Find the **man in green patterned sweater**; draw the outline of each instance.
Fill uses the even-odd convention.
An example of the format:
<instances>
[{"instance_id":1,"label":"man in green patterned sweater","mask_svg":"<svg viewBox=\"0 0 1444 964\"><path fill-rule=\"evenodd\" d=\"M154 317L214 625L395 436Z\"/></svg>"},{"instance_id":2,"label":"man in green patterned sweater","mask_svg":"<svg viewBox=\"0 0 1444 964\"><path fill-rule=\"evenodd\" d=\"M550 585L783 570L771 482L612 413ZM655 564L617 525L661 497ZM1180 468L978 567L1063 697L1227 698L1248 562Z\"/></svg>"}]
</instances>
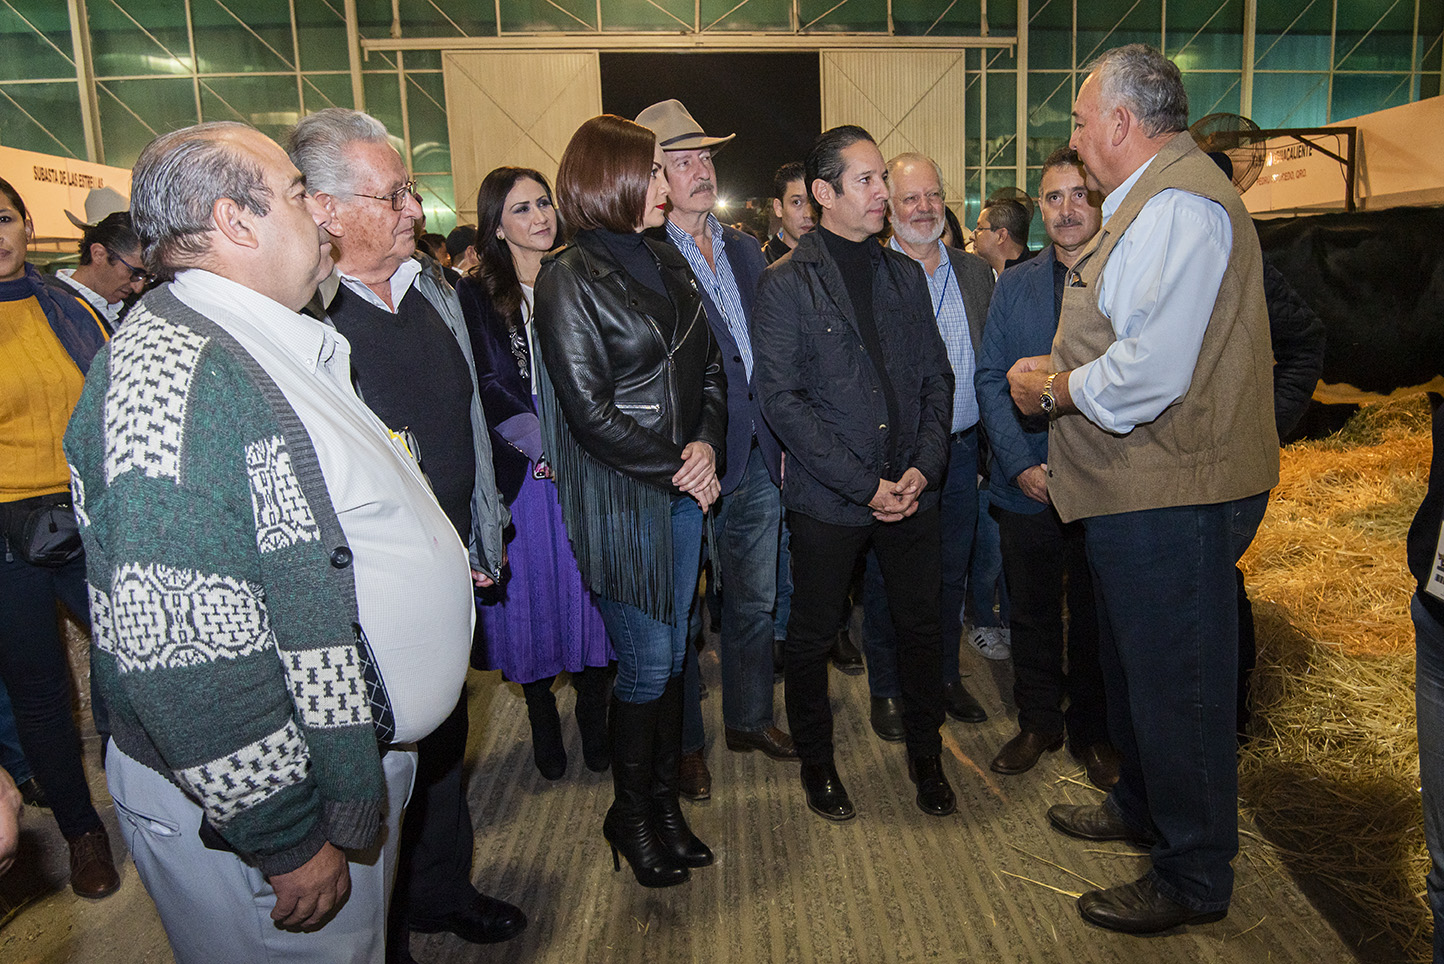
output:
<instances>
[{"instance_id":1,"label":"man in green patterned sweater","mask_svg":"<svg viewBox=\"0 0 1444 964\"><path fill-rule=\"evenodd\" d=\"M177 962L380 961L400 818L416 770L412 742L432 731L456 702L466 670L474 615L467 552L407 448L357 397L350 382L349 344L331 328L298 312L330 269L327 213L277 144L247 126L220 122L165 134L145 148L133 172L132 212L150 269L171 280L146 295L93 367L66 438L78 516L87 548L94 635L93 668L114 717L107 777L137 869L160 913Z\"/></svg>"}]
</instances>

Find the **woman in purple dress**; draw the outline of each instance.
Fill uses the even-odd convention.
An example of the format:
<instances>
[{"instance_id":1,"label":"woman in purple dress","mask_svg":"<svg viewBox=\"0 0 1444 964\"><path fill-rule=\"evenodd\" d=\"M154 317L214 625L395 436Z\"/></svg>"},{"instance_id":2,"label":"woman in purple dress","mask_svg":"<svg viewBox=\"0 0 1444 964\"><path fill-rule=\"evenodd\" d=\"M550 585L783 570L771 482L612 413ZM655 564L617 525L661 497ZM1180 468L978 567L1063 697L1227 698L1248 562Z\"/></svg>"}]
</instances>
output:
<instances>
[{"instance_id":1,"label":"woman in purple dress","mask_svg":"<svg viewBox=\"0 0 1444 964\"><path fill-rule=\"evenodd\" d=\"M479 265L459 282L457 291L471 338L483 404L491 432L497 484L511 508L515 534L507 546L511 576L504 586L482 594L480 617L484 666L522 685L530 720L536 766L548 780L562 777L567 761L552 686L558 672L569 671L576 690L576 714L587 768L605 772L611 760L607 740L607 667L613 656L603 620L580 576L566 530L542 444L534 397L536 376L531 333L533 287L542 257L557 243L557 219L546 178L534 170L502 166L483 180L477 197Z\"/></svg>"}]
</instances>

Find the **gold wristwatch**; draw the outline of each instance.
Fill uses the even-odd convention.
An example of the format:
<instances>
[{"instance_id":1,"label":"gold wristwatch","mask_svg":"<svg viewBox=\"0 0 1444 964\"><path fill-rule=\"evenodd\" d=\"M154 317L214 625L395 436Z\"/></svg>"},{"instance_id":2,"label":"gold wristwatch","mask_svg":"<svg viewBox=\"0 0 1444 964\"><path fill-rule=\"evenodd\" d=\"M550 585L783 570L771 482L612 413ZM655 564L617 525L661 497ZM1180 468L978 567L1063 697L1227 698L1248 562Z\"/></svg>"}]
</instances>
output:
<instances>
[{"instance_id":1,"label":"gold wristwatch","mask_svg":"<svg viewBox=\"0 0 1444 964\"><path fill-rule=\"evenodd\" d=\"M1053 383L1060 373L1055 371L1046 378L1040 400L1040 406L1044 414L1050 419L1057 417L1057 399L1052 390Z\"/></svg>"}]
</instances>

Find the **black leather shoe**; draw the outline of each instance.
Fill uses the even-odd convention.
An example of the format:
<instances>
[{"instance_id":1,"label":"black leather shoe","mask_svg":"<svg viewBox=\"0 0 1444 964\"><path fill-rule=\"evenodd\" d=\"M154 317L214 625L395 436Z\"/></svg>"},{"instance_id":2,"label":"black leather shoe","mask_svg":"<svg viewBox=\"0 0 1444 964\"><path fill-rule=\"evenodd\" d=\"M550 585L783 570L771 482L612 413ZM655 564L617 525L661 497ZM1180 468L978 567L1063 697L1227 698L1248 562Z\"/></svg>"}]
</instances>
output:
<instances>
[{"instance_id":1,"label":"black leather shoe","mask_svg":"<svg viewBox=\"0 0 1444 964\"><path fill-rule=\"evenodd\" d=\"M750 732L725 728L725 738L727 749L740 752L759 750L772 759L783 760L798 759L798 753L791 737L777 726L770 726L760 732Z\"/></svg>"},{"instance_id":2,"label":"black leather shoe","mask_svg":"<svg viewBox=\"0 0 1444 964\"><path fill-rule=\"evenodd\" d=\"M901 700L895 697L889 698L872 697L871 701L870 722L874 731L879 738L891 742L900 742L906 737L901 712Z\"/></svg>"},{"instance_id":3,"label":"black leather shoe","mask_svg":"<svg viewBox=\"0 0 1444 964\"><path fill-rule=\"evenodd\" d=\"M833 763L829 762L825 764L802 764L801 777L808 807L820 816L833 821L844 821L855 817L855 810Z\"/></svg>"},{"instance_id":4,"label":"black leather shoe","mask_svg":"<svg viewBox=\"0 0 1444 964\"><path fill-rule=\"evenodd\" d=\"M1055 751L1063 746L1064 739L1061 733L1055 737L1049 737L1035 731L1021 729L1018 734L1006 743L991 762L990 767L993 771L1007 775L1021 774L1033 768L1043 753Z\"/></svg>"},{"instance_id":5,"label":"black leather shoe","mask_svg":"<svg viewBox=\"0 0 1444 964\"><path fill-rule=\"evenodd\" d=\"M845 628L840 630L829 653L829 657L836 668L847 675L857 675L862 673L865 668L863 656L851 639L849 631Z\"/></svg>"},{"instance_id":6,"label":"black leather shoe","mask_svg":"<svg viewBox=\"0 0 1444 964\"><path fill-rule=\"evenodd\" d=\"M1103 805L1053 805L1047 812L1048 820L1054 828L1067 835L1080 839L1092 841L1123 841L1143 849L1151 849L1156 841L1152 834L1129 825Z\"/></svg>"},{"instance_id":7,"label":"black leather shoe","mask_svg":"<svg viewBox=\"0 0 1444 964\"><path fill-rule=\"evenodd\" d=\"M987 720L987 713L974 697L969 692L960 680L943 684L944 701L947 714L960 721L972 723L980 723Z\"/></svg>"},{"instance_id":8,"label":"black leather shoe","mask_svg":"<svg viewBox=\"0 0 1444 964\"><path fill-rule=\"evenodd\" d=\"M50 805L46 796L34 777L32 777L17 785L24 804L43 809L50 809Z\"/></svg>"},{"instance_id":9,"label":"black leather shoe","mask_svg":"<svg viewBox=\"0 0 1444 964\"><path fill-rule=\"evenodd\" d=\"M702 751L681 754L679 766L679 794L693 801L704 801L710 799L711 775Z\"/></svg>"},{"instance_id":10,"label":"black leather shoe","mask_svg":"<svg viewBox=\"0 0 1444 964\"><path fill-rule=\"evenodd\" d=\"M1150 934L1169 930L1187 924L1211 923L1225 918L1227 910L1202 912L1186 907L1158 892L1152 880L1146 877L1133 882L1106 889L1085 892L1076 903L1083 918L1100 927L1131 934Z\"/></svg>"},{"instance_id":11,"label":"black leather shoe","mask_svg":"<svg viewBox=\"0 0 1444 964\"><path fill-rule=\"evenodd\" d=\"M1084 747L1081 752L1070 746L1070 751L1073 757L1084 765L1089 781L1100 790L1108 791L1118 782L1120 774L1120 759L1117 751L1110 743L1100 742Z\"/></svg>"},{"instance_id":12,"label":"black leather shoe","mask_svg":"<svg viewBox=\"0 0 1444 964\"><path fill-rule=\"evenodd\" d=\"M496 943L508 940L520 934L527 925L527 918L520 909L508 903L478 892L468 908L436 918L414 918L409 921L409 929L414 932L423 933L449 932L469 942L481 944Z\"/></svg>"},{"instance_id":13,"label":"black leather shoe","mask_svg":"<svg viewBox=\"0 0 1444 964\"><path fill-rule=\"evenodd\" d=\"M956 811L956 797L943 772L939 755L919 757L909 757L909 774L917 788L916 804L923 812L935 816L946 816Z\"/></svg>"}]
</instances>

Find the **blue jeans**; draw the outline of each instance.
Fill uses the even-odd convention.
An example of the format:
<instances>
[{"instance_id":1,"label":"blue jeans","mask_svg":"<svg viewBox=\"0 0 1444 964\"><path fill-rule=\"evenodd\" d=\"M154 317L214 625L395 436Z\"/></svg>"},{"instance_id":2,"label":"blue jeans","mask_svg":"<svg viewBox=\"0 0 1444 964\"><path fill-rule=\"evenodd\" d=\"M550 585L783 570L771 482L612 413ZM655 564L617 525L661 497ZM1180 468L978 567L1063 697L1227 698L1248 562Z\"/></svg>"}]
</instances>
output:
<instances>
[{"instance_id":1,"label":"blue jeans","mask_svg":"<svg viewBox=\"0 0 1444 964\"><path fill-rule=\"evenodd\" d=\"M972 611L972 623L974 627L1006 627L1011 625L1009 599L1003 567L1000 532L998 523L989 510L990 505L989 490L985 487L979 489L977 495L977 520L968 580L968 590Z\"/></svg>"},{"instance_id":2,"label":"blue jeans","mask_svg":"<svg viewBox=\"0 0 1444 964\"><path fill-rule=\"evenodd\" d=\"M720 500L715 528L722 571L721 626L719 650L722 679L722 704L724 725L733 730L757 733L773 725L773 673L772 648L777 585L776 574L781 522L781 493L769 476L760 448L753 447L738 487Z\"/></svg>"},{"instance_id":3,"label":"blue jeans","mask_svg":"<svg viewBox=\"0 0 1444 964\"><path fill-rule=\"evenodd\" d=\"M1237 617L1232 524L1235 502L1210 505L1170 507L1084 519L1085 544L1098 604L1100 655L1108 706L1109 731L1121 757L1121 777L1104 803L1128 824L1157 833L1150 878L1161 894L1202 913L1227 909L1233 888L1231 861L1238 852L1235 711L1237 660Z\"/></svg>"},{"instance_id":4,"label":"blue jeans","mask_svg":"<svg viewBox=\"0 0 1444 964\"><path fill-rule=\"evenodd\" d=\"M630 703L644 703L660 698L669 679L683 673L688 637L688 623L699 575L703 516L697 503L688 496L673 499L671 508L673 588L673 621L669 624L655 619L636 607L614 600L597 597L597 603L617 657L617 670L614 691L619 700Z\"/></svg>"},{"instance_id":5,"label":"blue jeans","mask_svg":"<svg viewBox=\"0 0 1444 964\"><path fill-rule=\"evenodd\" d=\"M1444 964L1444 625L1427 610L1416 594L1410 607L1416 632L1416 704L1421 788L1423 804L1424 825L1431 866L1426 878L1427 895L1433 918L1433 958L1436 964Z\"/></svg>"},{"instance_id":6,"label":"blue jeans","mask_svg":"<svg viewBox=\"0 0 1444 964\"><path fill-rule=\"evenodd\" d=\"M940 623L942 646L941 672L943 684L960 681L959 651L962 629L962 610L967 594L968 572L977 518L977 440L976 427L952 439L949 460L940 496L939 517L941 552ZM897 668L897 646L880 569L873 552L869 552L863 582L863 650L866 658L870 695L875 698L898 698L901 694Z\"/></svg>"}]
</instances>

